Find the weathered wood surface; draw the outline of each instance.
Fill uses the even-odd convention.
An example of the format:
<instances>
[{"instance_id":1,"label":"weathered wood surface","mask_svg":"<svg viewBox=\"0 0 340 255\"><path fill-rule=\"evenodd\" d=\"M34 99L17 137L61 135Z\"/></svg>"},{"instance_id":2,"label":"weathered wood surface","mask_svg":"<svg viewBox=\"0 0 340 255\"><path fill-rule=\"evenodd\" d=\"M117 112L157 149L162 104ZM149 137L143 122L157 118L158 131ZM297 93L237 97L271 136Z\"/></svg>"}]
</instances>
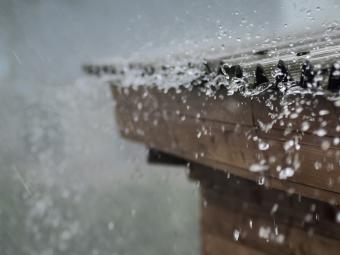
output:
<instances>
[{"instance_id":1,"label":"weathered wood surface","mask_svg":"<svg viewBox=\"0 0 340 255\"><path fill-rule=\"evenodd\" d=\"M197 86L190 89L171 89L165 92L154 87L122 88L112 85L113 94L116 101L116 116L122 135L127 138L143 143L148 147L172 154L194 162L198 162L254 181L265 180L265 185L280 189L287 190L324 201L335 203L340 203L340 145L332 142L340 134L336 129L339 114L339 109L332 103L321 96L312 97L300 95L294 95L294 101L300 103L285 106L291 112L295 112L297 107L302 107L298 115L292 118L291 114L279 116L276 122L270 117L283 111L278 101L272 100L273 95L278 98L280 95L265 93L252 99L237 95L227 96L226 90L220 89L215 96L206 96ZM292 164L295 159L300 166L293 176L284 180L280 179L277 167ZM270 162L268 171L257 173L248 171L251 165L262 160ZM284 143L291 139L299 139L300 148L284 151ZM326 136L320 137L314 134L323 122L327 124L324 128L327 132ZM259 139L269 144L269 149L264 151L259 150ZM272 123L273 128L268 131L261 129L260 123ZM310 127L307 131L302 129L305 120L309 121ZM266 99L270 96L273 107L266 106ZM323 115L319 114L321 110L327 110L329 114ZM329 141L326 150L322 147L325 141ZM292 127L287 135L287 126Z\"/></svg>"},{"instance_id":2,"label":"weathered wood surface","mask_svg":"<svg viewBox=\"0 0 340 255\"><path fill-rule=\"evenodd\" d=\"M306 198L302 198L296 195L290 195L285 192L263 187L246 180L233 176L228 177L222 172L196 164L191 164L190 171L190 178L200 183L201 195L201 228L202 254L208 255L239 254L285 254L308 255L339 254L340 244L340 224L335 223L336 208L330 204Z\"/></svg>"},{"instance_id":3,"label":"weathered wood surface","mask_svg":"<svg viewBox=\"0 0 340 255\"><path fill-rule=\"evenodd\" d=\"M85 72L91 75L99 76L103 76L111 80L116 80L122 85L126 86L131 85L151 85L156 84L162 86L175 86L197 82L193 75L191 79L183 79L184 74L199 72L199 77L209 74L217 75L223 68L226 74L231 78L236 76L235 67L237 66L241 67L242 78L245 78L248 84L257 84L256 70L258 65L262 66L266 79L270 82L275 83L277 78L275 74L278 67L278 60L284 61L286 69L289 71L290 80L301 81L302 73L302 67L308 59L313 76L319 76L317 80L308 81L312 87L320 87L331 89L332 85L328 84L332 67L336 62L340 60L340 32L338 28L334 27L329 27L323 31L319 31L315 33L302 34L286 38L271 38L271 40L259 41L240 48L238 43L238 50L233 51L233 47L227 47L221 51L218 50L213 52L202 50L193 55L190 59L179 53L171 58L156 59L147 61L142 58L134 59L127 62L121 60L111 61L102 61L90 63L83 66ZM337 81L336 91L340 90L340 85ZM305 87L306 84L301 84Z\"/></svg>"}]
</instances>

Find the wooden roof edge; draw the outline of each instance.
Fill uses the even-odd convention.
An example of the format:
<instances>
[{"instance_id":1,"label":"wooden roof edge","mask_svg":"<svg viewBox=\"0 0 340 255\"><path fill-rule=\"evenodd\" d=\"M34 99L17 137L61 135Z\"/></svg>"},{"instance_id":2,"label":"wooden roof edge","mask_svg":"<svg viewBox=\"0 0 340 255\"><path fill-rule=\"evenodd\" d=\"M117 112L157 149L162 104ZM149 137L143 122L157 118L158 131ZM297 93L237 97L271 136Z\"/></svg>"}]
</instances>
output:
<instances>
[{"instance_id":1,"label":"wooden roof edge","mask_svg":"<svg viewBox=\"0 0 340 255\"><path fill-rule=\"evenodd\" d=\"M340 88L340 76L337 74L332 84L330 75L340 67L340 33L338 29L333 29L327 34L324 33L305 37L286 42L273 44L268 43L267 48L262 45L256 45L251 49L247 49L243 52L234 54L227 54L212 58L198 60L197 58L193 58L192 61L187 60L183 61L177 59L172 62L163 62L161 61L145 63L141 61L134 62L104 63L84 64L83 69L87 74L102 77L107 81L113 81L117 84L124 86L135 85L154 85L166 87L177 86L188 84L205 84L210 81L209 85L216 83L214 79L218 76L226 77L226 82L241 81L248 85L259 85L263 83L292 82L306 88L309 87L315 87L328 88L329 90L336 91Z\"/></svg>"}]
</instances>

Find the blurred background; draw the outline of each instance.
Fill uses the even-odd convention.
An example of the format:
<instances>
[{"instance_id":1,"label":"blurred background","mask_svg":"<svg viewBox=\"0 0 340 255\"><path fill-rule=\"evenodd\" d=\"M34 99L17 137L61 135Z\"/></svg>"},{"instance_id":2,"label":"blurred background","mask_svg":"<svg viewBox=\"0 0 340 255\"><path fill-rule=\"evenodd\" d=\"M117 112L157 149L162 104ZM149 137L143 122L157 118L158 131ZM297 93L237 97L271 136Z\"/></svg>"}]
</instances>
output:
<instances>
[{"instance_id":1,"label":"blurred background","mask_svg":"<svg viewBox=\"0 0 340 255\"><path fill-rule=\"evenodd\" d=\"M255 40L260 41L279 36L291 36L323 30L328 26L338 26L339 1L283 1L257 0L249 1L195 0L173 1L146 0L142 1L106 0L43 0L0 0L0 250L3 255L36 254L52 255L59 254L200 254L199 225L199 186L187 180L185 168L177 167L153 166L146 163L146 147L121 140L116 129L114 115L114 105L108 86L92 78L85 77L81 70L81 65L92 60L116 58L142 60L151 56L167 56L180 52L195 54L195 50L208 45L215 45L205 51L213 51L221 47L228 53L228 45L241 47Z\"/></svg>"}]
</instances>

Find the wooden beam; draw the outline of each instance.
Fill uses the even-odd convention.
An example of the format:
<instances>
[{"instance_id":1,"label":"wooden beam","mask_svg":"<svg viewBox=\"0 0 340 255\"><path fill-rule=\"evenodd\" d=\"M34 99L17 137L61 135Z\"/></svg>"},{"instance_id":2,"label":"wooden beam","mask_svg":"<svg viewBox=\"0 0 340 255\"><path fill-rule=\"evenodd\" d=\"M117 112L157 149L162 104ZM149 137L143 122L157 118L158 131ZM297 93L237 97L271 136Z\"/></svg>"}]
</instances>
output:
<instances>
[{"instance_id":1,"label":"wooden beam","mask_svg":"<svg viewBox=\"0 0 340 255\"><path fill-rule=\"evenodd\" d=\"M149 149L147 158L147 162L153 164L157 164L176 165L185 165L189 163L185 160L185 159L177 157L167 153L162 152L158 150L153 149Z\"/></svg>"},{"instance_id":2,"label":"wooden beam","mask_svg":"<svg viewBox=\"0 0 340 255\"><path fill-rule=\"evenodd\" d=\"M226 172L230 172L251 180L257 181L261 179L268 185L280 189L288 189L292 192L297 192L305 196L315 198L329 202L340 203L340 169L339 165L340 159L339 144L330 143L339 133L335 128L338 111L336 107L331 107L328 102L317 97L309 99L313 108L313 112L317 112L327 109L327 117L320 116L333 125L325 127L327 135L320 137L311 130L304 131L301 123L309 116L310 109L303 109L300 115L292 119L286 116L281 117L287 124L294 127L289 134L284 135L284 130L282 126L273 125L272 129L264 132L259 123L268 123L268 112L263 114L267 109L266 100L261 100L241 97L237 95L211 98L203 94L199 88L186 89L179 92L174 90L166 91L160 90L153 87L123 88L112 86L112 90L116 101L116 115L121 132L124 137L143 143L152 148L180 157L184 159L214 167ZM285 180L281 179L278 167L287 165L291 160L297 160L299 165L295 174ZM257 173L249 171L250 166L262 160L268 161L268 171ZM299 139L299 148L286 151L283 144L292 139ZM269 145L268 150L259 150L258 138L262 140ZM322 143L328 140L330 144L328 149L322 150ZM272 108L278 113L283 110ZM302 100L298 94L296 100ZM317 162L319 169L315 169Z\"/></svg>"},{"instance_id":3,"label":"wooden beam","mask_svg":"<svg viewBox=\"0 0 340 255\"><path fill-rule=\"evenodd\" d=\"M318 254L337 254L340 247L340 225L335 222L335 207L326 203L311 199L301 197L273 189L264 187L238 177L231 175L227 177L222 172L197 164L191 164L190 171L190 178L200 183L201 195L201 233L203 254L228 254L235 249L235 254Z\"/></svg>"}]
</instances>

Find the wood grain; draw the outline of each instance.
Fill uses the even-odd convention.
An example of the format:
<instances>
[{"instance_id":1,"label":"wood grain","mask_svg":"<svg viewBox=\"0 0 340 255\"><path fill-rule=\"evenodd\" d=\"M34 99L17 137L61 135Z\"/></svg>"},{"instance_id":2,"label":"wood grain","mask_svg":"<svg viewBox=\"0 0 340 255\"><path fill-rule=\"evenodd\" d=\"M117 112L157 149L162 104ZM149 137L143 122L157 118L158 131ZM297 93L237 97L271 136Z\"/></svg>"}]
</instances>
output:
<instances>
[{"instance_id":1,"label":"wood grain","mask_svg":"<svg viewBox=\"0 0 340 255\"><path fill-rule=\"evenodd\" d=\"M312 199L302 198L296 195L291 195L284 192L264 187L234 176L227 178L222 172L197 164L192 164L190 170L190 178L200 183L201 193L201 230L203 254L235 254L258 254L316 254L337 254L340 247L340 225L334 222L335 208L329 204ZM235 236L235 231L240 234Z\"/></svg>"},{"instance_id":2,"label":"wood grain","mask_svg":"<svg viewBox=\"0 0 340 255\"><path fill-rule=\"evenodd\" d=\"M112 90L116 103L116 116L121 133L127 138L140 142L151 148L178 156L190 161L197 162L256 181L260 178L265 178L265 183L279 189L288 189L292 192L297 192L302 195L334 203L340 203L340 152L338 144L334 144L333 139L340 134L336 129L338 114L338 109L320 96L311 99L311 105L300 110L300 114L292 119L284 116L280 119L284 124L277 122L273 124L273 128L267 131L260 127L259 121L267 124L271 119L266 100L273 97L267 93L255 99L241 97L240 95L226 96L222 89L213 97L208 97L197 87L190 89L185 89L162 91L154 87L122 88L113 85ZM300 165L294 175L284 180L280 179L279 167L283 168L296 163ZM261 173L254 173L249 171L250 166L262 160L268 161L268 171ZM302 123L307 119L319 114L320 110L328 110L327 115L317 117L319 121L310 122L311 129L306 131L301 130ZM322 138L312 132L322 118L327 124L324 128L328 134ZM298 141L299 148L284 149L284 144L290 140ZM281 106L273 101L272 112L278 113L282 111ZM263 151L259 150L259 139L268 144L269 148ZM290 105L290 112L296 111L296 106ZM321 147L325 141L330 142L326 148ZM287 134L285 130L288 125L292 130ZM306 100L297 95L296 101Z\"/></svg>"}]
</instances>

